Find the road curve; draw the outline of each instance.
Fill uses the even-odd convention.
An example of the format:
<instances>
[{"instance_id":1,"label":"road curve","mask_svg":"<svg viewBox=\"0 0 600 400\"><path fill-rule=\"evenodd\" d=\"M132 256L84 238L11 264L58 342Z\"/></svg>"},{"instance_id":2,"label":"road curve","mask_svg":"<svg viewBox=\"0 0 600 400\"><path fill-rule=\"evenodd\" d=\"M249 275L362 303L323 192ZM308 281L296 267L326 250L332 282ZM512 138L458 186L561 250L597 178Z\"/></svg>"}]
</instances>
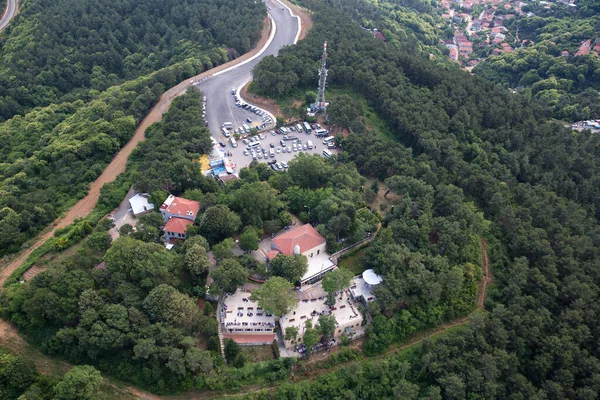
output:
<instances>
[{"instance_id":1,"label":"road curve","mask_svg":"<svg viewBox=\"0 0 600 400\"><path fill-rule=\"evenodd\" d=\"M18 9L18 5L17 0L7 0L7 5L4 13L2 17L2 19L0 19L0 31L2 31L9 23L16 14L16 13Z\"/></svg>"},{"instance_id":2,"label":"road curve","mask_svg":"<svg viewBox=\"0 0 600 400\"><path fill-rule=\"evenodd\" d=\"M195 85L207 96L206 117L209 129L214 137L219 141L224 139L220 132L222 122L232 122L234 127L238 127L245 123L249 117L256 121L256 116L244 109L236 106L234 98L231 93L234 88L239 96L239 89L247 83L252 77L252 68L264 57L270 55L276 55L282 47L297 43L301 28L300 19L292 14L288 7L276 0L269 0L265 2L270 9L269 13L274 22L275 30L273 37L268 46L260 56L234 68L215 75Z\"/></svg>"},{"instance_id":3,"label":"road curve","mask_svg":"<svg viewBox=\"0 0 600 400\"><path fill-rule=\"evenodd\" d=\"M237 79L247 79L252 67L263 57L270 54L275 54L282 46L293 43L297 36L295 29L300 29L299 20L288 12L289 20L284 18L280 3L270 0L266 0L267 5L271 7L270 13L279 10L272 18L270 24L263 29L261 40L255 49L237 59L204 72L179 84L163 93L157 103L139 125L131 139L117 154L96 180L90 184L90 188L87 195L79 201L60 218L54 221L52 225L37 236L27 249L23 249L18 255L5 266L0 265L0 289L15 270L23 264L32 252L53 236L56 229L63 228L71 224L78 218L84 218L90 214L97 203L101 187L106 183L114 181L118 175L125 171L128 158L139 142L143 141L146 128L153 123L161 121L163 113L167 112L172 100L186 91L193 81L209 78L206 82L211 82L215 74L223 73L217 77L229 76L228 71L236 71L235 65L245 66L244 71ZM273 36L273 40L267 41L268 36L270 40L269 29L279 31ZM224 87L223 91L231 90L231 88ZM290 26L278 25L286 23ZM278 26L272 26L274 21ZM288 35L282 36L286 31Z\"/></svg>"}]
</instances>

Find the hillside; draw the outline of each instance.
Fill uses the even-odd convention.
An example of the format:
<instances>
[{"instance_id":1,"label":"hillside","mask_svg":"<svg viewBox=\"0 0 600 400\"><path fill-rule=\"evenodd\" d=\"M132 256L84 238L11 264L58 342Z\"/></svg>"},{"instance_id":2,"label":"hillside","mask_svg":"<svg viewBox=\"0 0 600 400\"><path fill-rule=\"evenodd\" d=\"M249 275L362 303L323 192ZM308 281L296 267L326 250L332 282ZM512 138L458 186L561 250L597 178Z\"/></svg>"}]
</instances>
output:
<instances>
[{"instance_id":1,"label":"hillside","mask_svg":"<svg viewBox=\"0 0 600 400\"><path fill-rule=\"evenodd\" d=\"M263 93L278 96L277 89L290 82L291 73L282 66L293 65L296 85L305 90L313 89L320 42L328 41L330 86L350 87L393 126L394 141L385 139L364 125L343 141L341 159L355 162L361 173L383 179L398 173L426 182L439 189L440 185L450 184L478 207L491 224L487 233L496 285L486 308L491 313L474 317L468 330L425 346L411 359L397 358L344 369L310 383L279 390L279 395L318 398L360 389L359 397L446 398L583 398L599 391L593 380L598 368L583 370L582 365L600 365L596 344L600 330L593 311L598 309L599 278L597 274L600 238L598 206L598 136L586 132L575 134L559 125L545 121L546 109L522 95L512 94L457 69L440 68L425 55L413 55L400 46L390 46L362 30L338 12L330 12L326 1L315 15L315 27L305 41L281 54L276 60L266 59L256 68L256 87ZM379 327L375 324L366 345L375 351L404 336L414 325L403 304L411 294L396 292L399 297L389 297L390 305L395 304L394 319L383 318ZM413 246L426 238L430 245L442 243L406 222L390 226L400 240ZM398 278L397 272L388 275L388 258L400 253L373 250L364 261L384 276L384 282ZM397 186L412 199L418 184L407 177ZM400 214L419 216L414 203ZM346 109L361 110L350 101L343 104ZM448 254L453 247L446 245L439 251ZM443 204L453 209L459 200ZM458 254L464 254L466 247L457 247ZM362 113L349 113L359 120ZM446 209L437 205L436 212Z\"/></svg>"},{"instance_id":2,"label":"hillside","mask_svg":"<svg viewBox=\"0 0 600 400\"><path fill-rule=\"evenodd\" d=\"M0 79L12 78L0 87L5 90L0 105L12 110L6 116L39 106L0 124L0 153L3 159L0 165L0 229L3 233L0 243L0 254L17 251L20 245L33 236L85 194L88 184L96 178L116 153L130 138L138 124L165 90L183 80L227 61L229 57L246 50L260 34L265 8L250 1L216 5L210 2L161 2L157 8L137 7L134 1L119 3L124 8L113 18L105 18L105 11L110 14L119 11L107 2L95 2L87 8L82 1L72 5L49 1L47 12L41 13L44 2L31 1L2 35L2 56L0 60ZM50 25L40 24L40 17L54 14ZM72 17L84 21L82 25L67 23ZM197 14L202 4L206 6L201 19ZM155 26L162 26L162 37L156 33ZM25 69L20 66L27 61L31 67ZM122 19L123 25L110 25ZM231 16L232 7L240 12ZM223 25L236 27L223 30ZM111 58L122 60L112 64ZM23 43L29 42L27 50Z\"/></svg>"}]
</instances>

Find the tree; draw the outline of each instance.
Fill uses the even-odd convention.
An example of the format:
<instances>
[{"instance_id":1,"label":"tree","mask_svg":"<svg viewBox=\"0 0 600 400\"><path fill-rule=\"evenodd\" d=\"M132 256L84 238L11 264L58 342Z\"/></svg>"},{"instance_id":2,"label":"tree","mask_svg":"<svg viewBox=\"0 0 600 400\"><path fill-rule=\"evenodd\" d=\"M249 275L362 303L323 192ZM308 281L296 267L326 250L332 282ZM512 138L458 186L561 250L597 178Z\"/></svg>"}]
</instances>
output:
<instances>
[{"instance_id":1,"label":"tree","mask_svg":"<svg viewBox=\"0 0 600 400\"><path fill-rule=\"evenodd\" d=\"M288 340L295 341L298 335L299 331L299 329L295 326L290 326L285 329L285 339Z\"/></svg>"},{"instance_id":2,"label":"tree","mask_svg":"<svg viewBox=\"0 0 600 400\"><path fill-rule=\"evenodd\" d=\"M233 339L229 338L224 341L224 349L225 357L226 359L229 364L233 364L233 363L240 352L241 351L240 347Z\"/></svg>"},{"instance_id":3,"label":"tree","mask_svg":"<svg viewBox=\"0 0 600 400\"><path fill-rule=\"evenodd\" d=\"M200 220L199 225L202 235L212 244L216 243L230 236L239 229L241 222L240 217L226 206L224 205L217 205L207 209Z\"/></svg>"},{"instance_id":4,"label":"tree","mask_svg":"<svg viewBox=\"0 0 600 400\"><path fill-rule=\"evenodd\" d=\"M218 261L233 258L232 250L235 244L232 238L227 238L221 242L212 246L212 252L214 256Z\"/></svg>"},{"instance_id":5,"label":"tree","mask_svg":"<svg viewBox=\"0 0 600 400\"><path fill-rule=\"evenodd\" d=\"M210 275L213 281L211 288L212 293L223 293L221 292L233 293L237 287L242 285L246 281L249 274L248 270L241 265L237 260L229 259L220 261L217 268L212 271Z\"/></svg>"},{"instance_id":6,"label":"tree","mask_svg":"<svg viewBox=\"0 0 600 400\"><path fill-rule=\"evenodd\" d=\"M88 248L95 251L100 253L106 251L110 247L112 240L111 236L106 232L93 232L88 238L86 244Z\"/></svg>"},{"instance_id":7,"label":"tree","mask_svg":"<svg viewBox=\"0 0 600 400\"><path fill-rule=\"evenodd\" d=\"M322 281L322 286L324 290L328 293L327 303L330 307L335 305L336 299L334 293L338 292L349 287L350 286L350 282L353 276L352 272L350 270L338 268L337 270L325 274L325 275Z\"/></svg>"},{"instance_id":8,"label":"tree","mask_svg":"<svg viewBox=\"0 0 600 400\"><path fill-rule=\"evenodd\" d=\"M214 361L212 356L210 352L194 347L190 347L185 353L185 363L188 370L194 373L201 372L204 374L208 374L213 368Z\"/></svg>"},{"instance_id":9,"label":"tree","mask_svg":"<svg viewBox=\"0 0 600 400\"><path fill-rule=\"evenodd\" d=\"M307 356L310 356L313 347L319 340L319 332L313 327L311 319L305 322L305 330L303 338L303 342L306 348L306 352Z\"/></svg>"},{"instance_id":10,"label":"tree","mask_svg":"<svg viewBox=\"0 0 600 400\"><path fill-rule=\"evenodd\" d=\"M259 238L257 230L253 227L249 225L244 231L240 237L240 242L239 242L241 250L248 251L257 250L259 246L258 247L259 242Z\"/></svg>"},{"instance_id":11,"label":"tree","mask_svg":"<svg viewBox=\"0 0 600 400\"><path fill-rule=\"evenodd\" d=\"M119 228L119 235L122 237L127 236L133 232L133 226L130 224L126 223Z\"/></svg>"},{"instance_id":12,"label":"tree","mask_svg":"<svg viewBox=\"0 0 600 400\"><path fill-rule=\"evenodd\" d=\"M19 356L15 356L11 354L0 354L0 394L2 398L11 399L17 399L30 386L36 381L37 376L37 372L33 361Z\"/></svg>"},{"instance_id":13,"label":"tree","mask_svg":"<svg viewBox=\"0 0 600 400\"><path fill-rule=\"evenodd\" d=\"M337 321L333 315L320 315L318 321L319 321L318 328L320 334L324 337L329 338L334 332L336 327Z\"/></svg>"},{"instance_id":14,"label":"tree","mask_svg":"<svg viewBox=\"0 0 600 400\"><path fill-rule=\"evenodd\" d=\"M279 277L271 277L262 285L258 288L253 290L251 297L255 301L257 301L259 306L265 310L275 315L280 316L286 314L297 306L297 301L292 284L283 278Z\"/></svg>"},{"instance_id":15,"label":"tree","mask_svg":"<svg viewBox=\"0 0 600 400\"><path fill-rule=\"evenodd\" d=\"M136 239L141 240L147 242L157 242L163 234L162 228L164 224L164 220L161 214L157 212L151 212L140 217L136 225L136 230L131 235Z\"/></svg>"},{"instance_id":16,"label":"tree","mask_svg":"<svg viewBox=\"0 0 600 400\"><path fill-rule=\"evenodd\" d=\"M203 314L206 316L211 316L214 310L213 311L213 307L210 302L206 301L204 304L203 309Z\"/></svg>"},{"instance_id":17,"label":"tree","mask_svg":"<svg viewBox=\"0 0 600 400\"><path fill-rule=\"evenodd\" d=\"M60 400L92 400L101 398L101 393L100 389L103 382L100 372L93 367L88 365L76 366L67 372L61 382L58 383L55 388L55 399Z\"/></svg>"},{"instance_id":18,"label":"tree","mask_svg":"<svg viewBox=\"0 0 600 400\"><path fill-rule=\"evenodd\" d=\"M163 284L153 289L143 302L143 307L151 319L156 322L167 322L176 326L188 329L199 319L199 311L193 299L169 285Z\"/></svg>"},{"instance_id":19,"label":"tree","mask_svg":"<svg viewBox=\"0 0 600 400\"><path fill-rule=\"evenodd\" d=\"M282 277L292 283L299 282L301 278L306 272L308 269L308 259L303 255L290 256L279 254L270 261L271 270L274 275Z\"/></svg>"},{"instance_id":20,"label":"tree","mask_svg":"<svg viewBox=\"0 0 600 400\"><path fill-rule=\"evenodd\" d=\"M151 193L149 198L149 202L154 205L154 210L158 210L167 198L169 194L165 190L161 190L160 189L156 190Z\"/></svg>"},{"instance_id":21,"label":"tree","mask_svg":"<svg viewBox=\"0 0 600 400\"><path fill-rule=\"evenodd\" d=\"M198 244L195 244L187 249L185 255L185 263L186 267L193 275L198 276L205 273L209 270L210 265L210 261L204 248Z\"/></svg>"}]
</instances>

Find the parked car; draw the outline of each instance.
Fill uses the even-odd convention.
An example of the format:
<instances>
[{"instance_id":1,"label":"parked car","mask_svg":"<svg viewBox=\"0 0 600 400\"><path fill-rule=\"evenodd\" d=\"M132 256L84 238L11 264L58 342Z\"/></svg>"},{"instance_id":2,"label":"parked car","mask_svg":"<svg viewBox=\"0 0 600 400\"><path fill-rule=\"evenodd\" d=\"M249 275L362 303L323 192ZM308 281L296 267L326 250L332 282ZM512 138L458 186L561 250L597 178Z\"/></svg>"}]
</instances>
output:
<instances>
[{"instance_id":1,"label":"parked car","mask_svg":"<svg viewBox=\"0 0 600 400\"><path fill-rule=\"evenodd\" d=\"M247 118L246 121L246 122L251 123L252 121L252 119L251 118Z\"/></svg>"},{"instance_id":2,"label":"parked car","mask_svg":"<svg viewBox=\"0 0 600 400\"><path fill-rule=\"evenodd\" d=\"M277 151L277 153L281 153L281 147L277 147L276 153Z\"/></svg>"},{"instance_id":3,"label":"parked car","mask_svg":"<svg viewBox=\"0 0 600 400\"><path fill-rule=\"evenodd\" d=\"M219 144L221 147L226 147L226 144L224 142L220 141Z\"/></svg>"}]
</instances>

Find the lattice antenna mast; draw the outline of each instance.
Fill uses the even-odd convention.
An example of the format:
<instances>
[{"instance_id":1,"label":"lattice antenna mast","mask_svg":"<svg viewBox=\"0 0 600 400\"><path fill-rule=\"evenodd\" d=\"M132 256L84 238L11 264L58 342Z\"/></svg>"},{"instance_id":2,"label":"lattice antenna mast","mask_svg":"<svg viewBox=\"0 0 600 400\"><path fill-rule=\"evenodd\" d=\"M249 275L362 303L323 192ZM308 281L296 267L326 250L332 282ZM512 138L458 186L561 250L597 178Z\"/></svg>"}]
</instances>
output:
<instances>
[{"instance_id":1,"label":"lattice antenna mast","mask_svg":"<svg viewBox=\"0 0 600 400\"><path fill-rule=\"evenodd\" d=\"M325 113L328 103L325 102L325 91L328 72L326 63L327 59L327 43L325 40L321 64L321 67L319 71L319 80L318 93L315 105L315 111Z\"/></svg>"}]
</instances>

